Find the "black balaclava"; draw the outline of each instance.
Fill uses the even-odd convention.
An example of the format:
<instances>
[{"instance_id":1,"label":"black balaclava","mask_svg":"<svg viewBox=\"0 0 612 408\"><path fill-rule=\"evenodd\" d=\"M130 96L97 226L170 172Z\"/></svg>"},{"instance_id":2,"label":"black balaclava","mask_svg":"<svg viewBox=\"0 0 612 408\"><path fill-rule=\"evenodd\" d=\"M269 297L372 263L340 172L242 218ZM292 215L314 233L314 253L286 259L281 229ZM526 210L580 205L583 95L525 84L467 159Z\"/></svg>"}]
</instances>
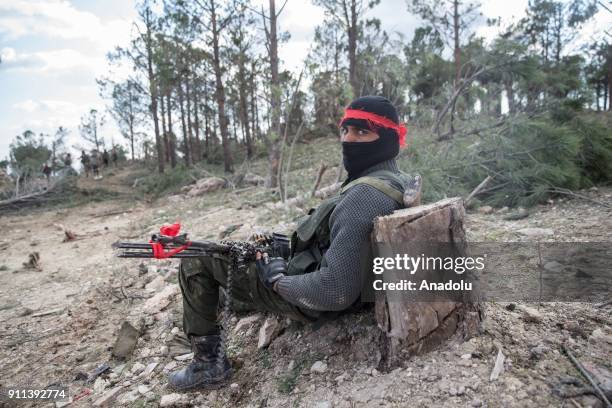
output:
<instances>
[{"instance_id":1,"label":"black balaclava","mask_svg":"<svg viewBox=\"0 0 612 408\"><path fill-rule=\"evenodd\" d=\"M377 140L369 142L342 142L343 164L348 173L349 180L354 179L366 169L380 162L394 158L398 155L400 146L397 132L393 129L374 126L372 123L364 119L359 119L350 118L342 120L340 127L348 125L370 130L375 132L380 136ZM346 109L357 110L361 110L385 117L398 124L399 120L397 112L395 108L388 99L380 96L363 96L353 101Z\"/></svg>"}]
</instances>

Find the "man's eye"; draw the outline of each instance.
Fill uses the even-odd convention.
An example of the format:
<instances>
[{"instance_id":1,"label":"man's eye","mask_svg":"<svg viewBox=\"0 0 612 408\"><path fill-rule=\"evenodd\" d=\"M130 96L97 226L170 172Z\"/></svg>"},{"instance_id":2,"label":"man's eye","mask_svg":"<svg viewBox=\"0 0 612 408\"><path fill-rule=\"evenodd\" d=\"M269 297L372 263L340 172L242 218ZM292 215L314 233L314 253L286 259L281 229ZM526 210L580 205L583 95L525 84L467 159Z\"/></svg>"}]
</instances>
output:
<instances>
[{"instance_id":1,"label":"man's eye","mask_svg":"<svg viewBox=\"0 0 612 408\"><path fill-rule=\"evenodd\" d=\"M370 133L369 132L369 131L363 129L359 129L358 134L364 136Z\"/></svg>"},{"instance_id":2,"label":"man's eye","mask_svg":"<svg viewBox=\"0 0 612 408\"><path fill-rule=\"evenodd\" d=\"M340 131L342 135L343 133L343 135L347 133L348 133L348 128L344 127L341 127Z\"/></svg>"}]
</instances>

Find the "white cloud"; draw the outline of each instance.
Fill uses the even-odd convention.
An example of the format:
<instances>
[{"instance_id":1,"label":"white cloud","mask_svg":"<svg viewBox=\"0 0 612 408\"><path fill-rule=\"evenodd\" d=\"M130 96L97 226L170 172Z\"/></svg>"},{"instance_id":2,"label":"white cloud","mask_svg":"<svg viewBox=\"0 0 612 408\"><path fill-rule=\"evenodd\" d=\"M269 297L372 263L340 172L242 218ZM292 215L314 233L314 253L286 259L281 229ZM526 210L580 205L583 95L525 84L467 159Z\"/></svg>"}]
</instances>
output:
<instances>
[{"instance_id":1,"label":"white cloud","mask_svg":"<svg viewBox=\"0 0 612 408\"><path fill-rule=\"evenodd\" d=\"M39 69L44 66L45 61L35 54L18 54L13 48L5 47L0 53L2 63L0 66L0 70L19 70L30 71Z\"/></svg>"},{"instance_id":2,"label":"white cloud","mask_svg":"<svg viewBox=\"0 0 612 408\"><path fill-rule=\"evenodd\" d=\"M28 113L33 113L37 116L49 116L62 119L55 119L48 123L58 123L58 126L61 125L61 121L65 118L73 121L77 121L82 111L82 105L60 100L52 100L48 99L36 101L29 99L23 101L13 104L13 108Z\"/></svg>"},{"instance_id":3,"label":"white cloud","mask_svg":"<svg viewBox=\"0 0 612 408\"><path fill-rule=\"evenodd\" d=\"M31 113L35 111L39 106L39 104L30 99L23 101L13 104L13 108L27 113Z\"/></svg>"},{"instance_id":4,"label":"white cloud","mask_svg":"<svg viewBox=\"0 0 612 408\"><path fill-rule=\"evenodd\" d=\"M26 36L35 35L71 40L76 39L84 39L89 41L99 48L107 50L119 43L123 43L129 36L132 23L126 19L117 19L105 22L92 13L78 10L67 1L55 0L37 1L25 0L0 1L0 31L9 41Z\"/></svg>"},{"instance_id":5,"label":"white cloud","mask_svg":"<svg viewBox=\"0 0 612 408\"><path fill-rule=\"evenodd\" d=\"M0 70L4 70L9 71L13 70L34 73L68 72L76 68L82 69L83 68L91 70L93 72L99 71L99 68L105 66L105 60L104 55L93 55L82 52L76 49L61 49L44 51L29 53L19 53L11 48L4 48L2 51L2 65L0 65Z\"/></svg>"}]
</instances>

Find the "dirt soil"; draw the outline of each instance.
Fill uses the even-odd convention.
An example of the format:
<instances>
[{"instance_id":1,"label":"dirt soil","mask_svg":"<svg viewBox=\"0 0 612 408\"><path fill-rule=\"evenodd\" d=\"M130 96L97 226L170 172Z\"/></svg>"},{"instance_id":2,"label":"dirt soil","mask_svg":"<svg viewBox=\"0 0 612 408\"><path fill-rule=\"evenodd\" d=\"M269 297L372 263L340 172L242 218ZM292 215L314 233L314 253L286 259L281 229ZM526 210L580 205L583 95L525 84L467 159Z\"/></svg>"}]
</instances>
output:
<instances>
[{"instance_id":1,"label":"dirt soil","mask_svg":"<svg viewBox=\"0 0 612 408\"><path fill-rule=\"evenodd\" d=\"M175 394L165 386L167 373L185 364L188 352L181 334L181 303L176 279L178 260L157 261L114 258L110 244L118 240L144 241L163 223L183 220L184 230L201 239L218 239L220 234L243 240L254 230L290 231L299 209L277 210L251 200L253 194L264 194L261 187L241 192L215 192L203 197L170 196L151 204L123 199L77 207L0 216L0 227L5 232L0 241L0 387L28 385L42 387L58 383L70 386L71 406L180 406L325 407L410 406L532 407L555 406L594 407L603 406L561 349L564 343L580 361L605 378L612 370L612 305L601 306L589 303L547 303L531 306L536 315L525 312L521 304L487 303L483 335L466 342L452 341L433 353L412 357L390 372L381 371L377 341L379 334L370 310L315 327L279 319L280 333L267 349L257 349L258 333L267 316L251 313L229 317L228 348L236 373L229 384L217 390ZM505 241L534 239L516 231L530 227L552 230L551 240L612 242L612 210L589 201L568 197L534 208L528 218L504 221L505 211L469 212L467 228L471 240ZM127 321L139 330L139 339L132 356L123 362L110 355L122 322ZM599 201L612 202L612 188L601 188L580 193ZM500 351L505 356L498 380L489 380ZM40 257L39 268L24 267L30 253L37 252ZM77 234L75 240L63 242L65 228ZM97 377L91 375L104 363L110 367Z\"/></svg>"}]
</instances>

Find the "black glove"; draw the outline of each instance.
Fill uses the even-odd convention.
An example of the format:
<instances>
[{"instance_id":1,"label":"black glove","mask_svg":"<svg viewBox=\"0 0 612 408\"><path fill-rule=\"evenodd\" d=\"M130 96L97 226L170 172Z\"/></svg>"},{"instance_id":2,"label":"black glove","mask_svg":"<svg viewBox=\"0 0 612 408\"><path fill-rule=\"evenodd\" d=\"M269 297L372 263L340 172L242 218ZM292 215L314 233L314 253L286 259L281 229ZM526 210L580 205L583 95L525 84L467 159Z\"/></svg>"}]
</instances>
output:
<instances>
[{"instance_id":1,"label":"black glove","mask_svg":"<svg viewBox=\"0 0 612 408\"><path fill-rule=\"evenodd\" d=\"M287 265L284 259L279 257L269 258L265 252L260 260L255 260L259 278L265 287L272 290L275 282L285 276L287 269Z\"/></svg>"}]
</instances>

